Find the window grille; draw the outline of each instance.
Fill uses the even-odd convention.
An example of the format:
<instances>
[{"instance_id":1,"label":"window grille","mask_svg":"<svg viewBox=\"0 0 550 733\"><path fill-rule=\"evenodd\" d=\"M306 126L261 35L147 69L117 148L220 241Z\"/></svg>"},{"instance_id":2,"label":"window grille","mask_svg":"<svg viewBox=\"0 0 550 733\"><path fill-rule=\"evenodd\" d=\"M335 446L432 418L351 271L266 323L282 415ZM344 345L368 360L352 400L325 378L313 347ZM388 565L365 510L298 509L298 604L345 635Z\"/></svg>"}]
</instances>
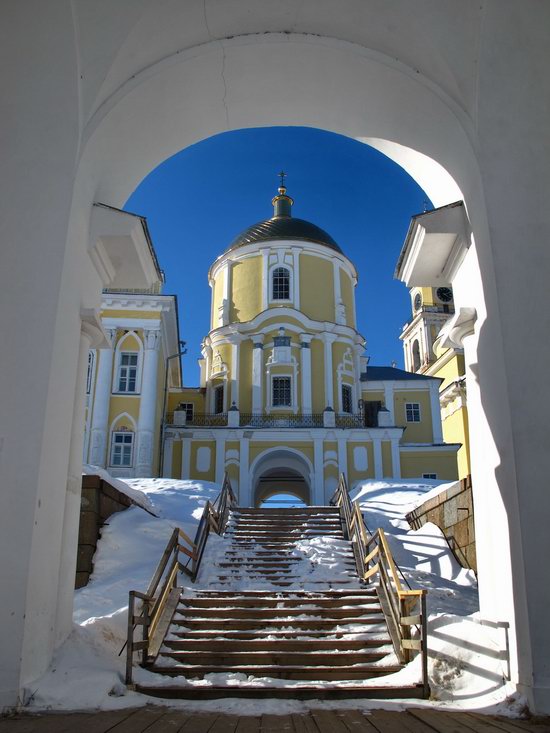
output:
<instances>
[{"instance_id":1,"label":"window grille","mask_svg":"<svg viewBox=\"0 0 550 733\"><path fill-rule=\"evenodd\" d=\"M217 415L224 412L224 385L220 385L215 388L214 395L214 411Z\"/></svg>"},{"instance_id":2,"label":"window grille","mask_svg":"<svg viewBox=\"0 0 550 733\"><path fill-rule=\"evenodd\" d=\"M132 459L134 434L131 432L116 432L112 434L111 457L111 466L123 466L127 467L132 466Z\"/></svg>"},{"instance_id":3,"label":"window grille","mask_svg":"<svg viewBox=\"0 0 550 733\"><path fill-rule=\"evenodd\" d=\"M406 409L406 422L420 422L420 403L406 403L405 407Z\"/></svg>"},{"instance_id":4,"label":"window grille","mask_svg":"<svg viewBox=\"0 0 550 733\"><path fill-rule=\"evenodd\" d=\"M272 300L290 300L290 273L288 269L283 267L279 267L274 270L272 276Z\"/></svg>"},{"instance_id":5,"label":"window grille","mask_svg":"<svg viewBox=\"0 0 550 733\"><path fill-rule=\"evenodd\" d=\"M137 385L137 377L138 355L137 353L122 353L120 359L118 385L118 392L135 393Z\"/></svg>"},{"instance_id":6,"label":"window grille","mask_svg":"<svg viewBox=\"0 0 550 733\"><path fill-rule=\"evenodd\" d=\"M342 413L353 413L352 387L348 385L342 385Z\"/></svg>"},{"instance_id":7,"label":"window grille","mask_svg":"<svg viewBox=\"0 0 550 733\"><path fill-rule=\"evenodd\" d=\"M292 405L291 394L291 377L273 377L272 384L272 405L275 407L289 407Z\"/></svg>"},{"instance_id":8,"label":"window grille","mask_svg":"<svg viewBox=\"0 0 550 733\"><path fill-rule=\"evenodd\" d=\"M427 479L437 479L437 474L435 473L424 473L423 475L422 473L422 478Z\"/></svg>"}]
</instances>

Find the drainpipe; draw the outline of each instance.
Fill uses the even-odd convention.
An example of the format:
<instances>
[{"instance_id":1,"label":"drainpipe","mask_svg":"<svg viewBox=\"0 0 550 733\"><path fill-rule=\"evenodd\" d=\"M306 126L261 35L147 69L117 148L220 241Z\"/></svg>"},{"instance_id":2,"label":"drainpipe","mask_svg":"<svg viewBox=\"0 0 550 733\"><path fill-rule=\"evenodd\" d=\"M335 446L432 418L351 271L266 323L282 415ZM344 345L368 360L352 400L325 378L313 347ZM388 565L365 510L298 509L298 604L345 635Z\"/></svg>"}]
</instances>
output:
<instances>
[{"instance_id":1,"label":"drainpipe","mask_svg":"<svg viewBox=\"0 0 550 733\"><path fill-rule=\"evenodd\" d=\"M162 477L164 470L164 429L166 414L168 386L168 378L169 362L173 359L180 358L187 353L186 342L179 340L180 351L167 357L165 361L165 373L163 397L163 405L160 429L159 434L159 477ZM180 375L181 373L181 362L180 360Z\"/></svg>"}]
</instances>

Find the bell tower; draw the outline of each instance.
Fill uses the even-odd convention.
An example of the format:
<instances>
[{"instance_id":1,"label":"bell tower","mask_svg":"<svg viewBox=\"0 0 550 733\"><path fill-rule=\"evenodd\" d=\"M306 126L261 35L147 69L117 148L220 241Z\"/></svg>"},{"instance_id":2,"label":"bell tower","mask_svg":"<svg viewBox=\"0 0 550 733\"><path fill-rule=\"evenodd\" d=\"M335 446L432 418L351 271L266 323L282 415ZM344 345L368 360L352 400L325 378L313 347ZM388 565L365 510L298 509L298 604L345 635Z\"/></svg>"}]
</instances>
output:
<instances>
[{"instance_id":1,"label":"bell tower","mask_svg":"<svg viewBox=\"0 0 550 733\"><path fill-rule=\"evenodd\" d=\"M442 327L454 312L454 303L452 290L448 287L414 287L410 289L412 317L405 325L400 337L403 342L405 366L406 371L418 373L424 373L436 359L433 349L434 344Z\"/></svg>"}]
</instances>

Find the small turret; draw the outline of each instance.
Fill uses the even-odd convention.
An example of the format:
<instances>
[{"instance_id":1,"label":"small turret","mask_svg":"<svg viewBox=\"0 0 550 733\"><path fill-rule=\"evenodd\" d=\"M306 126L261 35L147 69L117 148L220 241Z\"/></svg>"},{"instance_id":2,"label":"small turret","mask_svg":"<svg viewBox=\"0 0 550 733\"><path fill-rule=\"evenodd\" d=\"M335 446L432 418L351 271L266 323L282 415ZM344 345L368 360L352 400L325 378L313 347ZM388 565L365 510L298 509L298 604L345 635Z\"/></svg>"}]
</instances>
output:
<instances>
[{"instance_id":1,"label":"small turret","mask_svg":"<svg viewBox=\"0 0 550 733\"><path fill-rule=\"evenodd\" d=\"M273 198L272 202L274 209L274 217L280 218L281 217L292 217L291 208L294 202L293 199L286 195L286 187L284 184L284 180L286 173L282 170L279 175L281 179L278 191L278 195Z\"/></svg>"}]
</instances>

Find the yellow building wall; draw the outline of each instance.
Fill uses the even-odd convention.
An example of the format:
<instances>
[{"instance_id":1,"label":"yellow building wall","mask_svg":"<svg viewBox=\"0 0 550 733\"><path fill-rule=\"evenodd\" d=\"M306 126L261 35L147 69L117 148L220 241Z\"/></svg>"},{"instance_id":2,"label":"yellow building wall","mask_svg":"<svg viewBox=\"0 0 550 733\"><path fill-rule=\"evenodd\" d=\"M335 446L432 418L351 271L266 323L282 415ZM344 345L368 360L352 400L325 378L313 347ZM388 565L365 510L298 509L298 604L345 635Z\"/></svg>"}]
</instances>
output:
<instances>
[{"instance_id":1,"label":"yellow building wall","mask_svg":"<svg viewBox=\"0 0 550 733\"><path fill-rule=\"evenodd\" d=\"M210 481L215 481L216 450L216 445L215 441L197 441L193 440L191 446L190 474L192 478ZM199 471L197 467L197 454L200 447L208 447L210 450L210 463L208 471Z\"/></svg>"},{"instance_id":2,"label":"yellow building wall","mask_svg":"<svg viewBox=\"0 0 550 733\"><path fill-rule=\"evenodd\" d=\"M440 391L443 391L447 386L465 373L464 356L461 354L455 354L448 362L438 369L433 371L433 376L440 378L444 380L440 386Z\"/></svg>"},{"instance_id":3,"label":"yellow building wall","mask_svg":"<svg viewBox=\"0 0 550 733\"><path fill-rule=\"evenodd\" d=\"M459 449L457 456L458 466L458 478L464 478L471 473L470 465L469 444L469 430L467 410L465 408L461 408L448 417L443 422L443 435L445 443L459 443L463 446Z\"/></svg>"},{"instance_id":4,"label":"yellow building wall","mask_svg":"<svg viewBox=\"0 0 550 733\"><path fill-rule=\"evenodd\" d=\"M207 412L205 408L205 393L199 393L193 389L189 388L189 389L182 388L176 392L172 391L168 393L168 403L167 412L172 412L177 408L180 403L192 403L194 406L194 412L199 414Z\"/></svg>"},{"instance_id":5,"label":"yellow building wall","mask_svg":"<svg viewBox=\"0 0 550 733\"><path fill-rule=\"evenodd\" d=\"M401 452L400 458L401 466L401 474L403 478L418 478L427 473L435 473L438 479L445 480L454 480L458 479L458 472L455 452L434 452L424 451L415 453L407 451L408 452Z\"/></svg>"},{"instance_id":6,"label":"yellow building wall","mask_svg":"<svg viewBox=\"0 0 550 733\"><path fill-rule=\"evenodd\" d=\"M101 311L101 317L125 319L155 319L159 320L161 316L161 310L135 310L113 309L105 309Z\"/></svg>"},{"instance_id":7,"label":"yellow building wall","mask_svg":"<svg viewBox=\"0 0 550 733\"><path fill-rule=\"evenodd\" d=\"M312 255L302 254L300 258L300 310L312 320L335 322L335 307L333 266L331 262Z\"/></svg>"},{"instance_id":8,"label":"yellow building wall","mask_svg":"<svg viewBox=\"0 0 550 733\"><path fill-rule=\"evenodd\" d=\"M112 395L110 400L109 411L109 427L115 418L122 413L128 413L134 420L137 425L139 415L140 395L130 396Z\"/></svg>"},{"instance_id":9,"label":"yellow building wall","mask_svg":"<svg viewBox=\"0 0 550 733\"><path fill-rule=\"evenodd\" d=\"M381 446L382 451L382 455L383 477L391 477L394 475L393 470L392 456L391 449L391 441L382 441Z\"/></svg>"},{"instance_id":10,"label":"yellow building wall","mask_svg":"<svg viewBox=\"0 0 550 733\"><path fill-rule=\"evenodd\" d=\"M173 450L173 455L171 475L173 478L178 479L181 477L182 457L182 441L181 440L177 441L174 441Z\"/></svg>"},{"instance_id":11,"label":"yellow building wall","mask_svg":"<svg viewBox=\"0 0 550 733\"><path fill-rule=\"evenodd\" d=\"M322 413L326 406L324 379L325 379L324 356L324 346L322 342L317 339L313 339L310 345L311 351L311 370L312 392L312 407L313 413L318 414Z\"/></svg>"},{"instance_id":12,"label":"yellow building wall","mask_svg":"<svg viewBox=\"0 0 550 733\"><path fill-rule=\"evenodd\" d=\"M384 391L378 391L366 390L362 392L362 399L365 401L379 401L384 404L385 400L385 396Z\"/></svg>"},{"instance_id":13,"label":"yellow building wall","mask_svg":"<svg viewBox=\"0 0 550 733\"><path fill-rule=\"evenodd\" d=\"M267 450L273 448L281 447L284 441L265 441L260 442L255 442L250 444L249 453L249 465L262 453ZM293 442L288 444L288 447L300 452L310 460L313 465L313 445L311 441L306 441L304 442Z\"/></svg>"},{"instance_id":14,"label":"yellow building wall","mask_svg":"<svg viewBox=\"0 0 550 733\"><path fill-rule=\"evenodd\" d=\"M262 258L258 256L244 259L233 264L231 272L231 289L230 322L245 322L253 319L262 309Z\"/></svg>"},{"instance_id":15,"label":"yellow building wall","mask_svg":"<svg viewBox=\"0 0 550 733\"><path fill-rule=\"evenodd\" d=\"M354 297L354 286L351 278L346 271L340 268L340 276L341 298L346 310L346 324L355 329L354 309L353 305Z\"/></svg>"},{"instance_id":16,"label":"yellow building wall","mask_svg":"<svg viewBox=\"0 0 550 733\"><path fill-rule=\"evenodd\" d=\"M429 443L433 441L433 436L431 412L430 395L429 390L419 391L411 391L398 391L394 393L394 404L396 425L402 427L407 427L401 442L410 443ZM406 422L406 415L405 404L409 402L414 403L419 403L420 407L420 423Z\"/></svg>"},{"instance_id":17,"label":"yellow building wall","mask_svg":"<svg viewBox=\"0 0 550 733\"><path fill-rule=\"evenodd\" d=\"M374 457L373 444L370 442L348 442L346 446L347 452L348 476L347 474L348 486L351 486L358 481L374 477ZM354 463L353 449L356 447L365 447L367 450L367 460L368 464L366 470L362 471L356 469Z\"/></svg>"},{"instance_id":18,"label":"yellow building wall","mask_svg":"<svg viewBox=\"0 0 550 733\"><path fill-rule=\"evenodd\" d=\"M274 315L262 322L262 328L266 328L266 334L271 327L273 330L271 336L278 335L277 331L281 324L281 320L280 316ZM304 327L302 323L298 319L291 316L284 316L284 323L290 325L294 325L299 331L303 331ZM294 339L294 334L287 332L287 335L291 335ZM266 341L269 341L269 336L266 336ZM298 336L295 340L299 341ZM273 306L278 308L279 306Z\"/></svg>"}]
</instances>

